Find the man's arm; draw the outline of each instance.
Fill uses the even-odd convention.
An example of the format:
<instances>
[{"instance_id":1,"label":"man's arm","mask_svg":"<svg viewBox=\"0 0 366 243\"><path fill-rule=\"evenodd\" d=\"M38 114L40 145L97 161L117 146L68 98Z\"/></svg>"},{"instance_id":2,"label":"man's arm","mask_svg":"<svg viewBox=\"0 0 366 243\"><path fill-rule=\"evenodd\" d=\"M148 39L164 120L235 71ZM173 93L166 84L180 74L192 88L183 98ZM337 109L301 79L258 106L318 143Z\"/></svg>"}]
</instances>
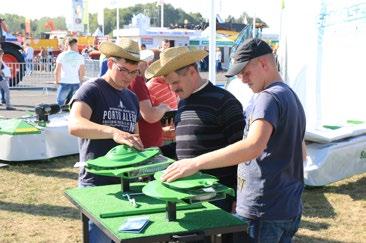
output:
<instances>
[{"instance_id":1,"label":"man's arm","mask_svg":"<svg viewBox=\"0 0 366 243\"><path fill-rule=\"evenodd\" d=\"M79 77L80 83L83 83L84 81L86 72L86 68L84 64L82 64L81 66L80 64L79 71Z\"/></svg>"},{"instance_id":2,"label":"man's arm","mask_svg":"<svg viewBox=\"0 0 366 243\"><path fill-rule=\"evenodd\" d=\"M84 102L78 101L74 102L70 111L68 129L69 127L69 133L75 136L83 138L92 139L113 139L116 143L123 144L133 147L137 149L143 149L142 142L137 134L132 134L125 132L113 127L98 124L90 121L92 110L89 105Z\"/></svg>"},{"instance_id":3,"label":"man's arm","mask_svg":"<svg viewBox=\"0 0 366 243\"><path fill-rule=\"evenodd\" d=\"M202 155L191 159L187 159L176 162L169 166L164 175L163 180L168 182L173 181L179 178L188 176L193 174L200 170L210 169L224 167L235 165L245 161L249 161L259 156L263 152L266 147L273 130L272 126L269 122L260 119L253 122L250 127L247 138L221 149L211 152Z\"/></svg>"},{"instance_id":4,"label":"man's arm","mask_svg":"<svg viewBox=\"0 0 366 243\"><path fill-rule=\"evenodd\" d=\"M302 151L303 161L305 161L307 157L307 150L306 145L304 140L302 143Z\"/></svg>"},{"instance_id":5,"label":"man's arm","mask_svg":"<svg viewBox=\"0 0 366 243\"><path fill-rule=\"evenodd\" d=\"M63 64L61 64L57 62L56 61L56 65L54 73L55 75L55 83L58 84L60 83L61 75L61 65Z\"/></svg>"},{"instance_id":6,"label":"man's arm","mask_svg":"<svg viewBox=\"0 0 366 243\"><path fill-rule=\"evenodd\" d=\"M147 99L139 102L141 116L145 119L144 120L150 123L154 123L160 120L166 112L170 110L170 108L169 106L165 104L161 104L157 106L152 106L151 101L148 99Z\"/></svg>"}]
</instances>

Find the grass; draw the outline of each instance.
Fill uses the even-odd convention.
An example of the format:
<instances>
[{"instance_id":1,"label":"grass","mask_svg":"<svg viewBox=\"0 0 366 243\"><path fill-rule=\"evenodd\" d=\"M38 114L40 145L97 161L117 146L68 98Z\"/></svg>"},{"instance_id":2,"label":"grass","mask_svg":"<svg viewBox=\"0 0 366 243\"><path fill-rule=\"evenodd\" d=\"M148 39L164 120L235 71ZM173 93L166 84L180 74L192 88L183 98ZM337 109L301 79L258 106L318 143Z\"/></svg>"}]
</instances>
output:
<instances>
[{"instance_id":1,"label":"grass","mask_svg":"<svg viewBox=\"0 0 366 243\"><path fill-rule=\"evenodd\" d=\"M0 168L1 183L0 188L0 242L4 243L11 242L81 242L81 223L78 210L66 199L63 193L66 188L75 187L77 183L78 169L73 168L74 163L78 160L77 156L68 156L40 162L12 163L7 167ZM303 197L304 205L304 212L301 227L294 242L310 242L347 243L366 242L366 173L324 187L306 189Z\"/></svg>"}]
</instances>

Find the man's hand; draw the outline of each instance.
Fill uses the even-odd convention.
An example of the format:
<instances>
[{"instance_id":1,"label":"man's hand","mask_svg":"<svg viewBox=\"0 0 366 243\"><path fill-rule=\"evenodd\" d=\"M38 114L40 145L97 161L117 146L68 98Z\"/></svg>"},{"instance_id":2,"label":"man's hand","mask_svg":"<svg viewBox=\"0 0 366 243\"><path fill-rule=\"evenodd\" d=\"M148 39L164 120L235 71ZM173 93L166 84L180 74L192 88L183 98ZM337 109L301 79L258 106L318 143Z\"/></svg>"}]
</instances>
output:
<instances>
[{"instance_id":1,"label":"man's hand","mask_svg":"<svg viewBox=\"0 0 366 243\"><path fill-rule=\"evenodd\" d=\"M144 147L140 138L138 134L132 134L118 130L118 131L113 134L113 140L117 143L121 144L125 144L131 147L133 147L137 149L138 150L143 150L144 148Z\"/></svg>"},{"instance_id":2,"label":"man's hand","mask_svg":"<svg viewBox=\"0 0 366 243\"><path fill-rule=\"evenodd\" d=\"M199 171L199 169L194 158L192 159L186 159L178 161L172 164L166 169L164 174L161 181L165 181L170 182L180 178L189 176L194 174Z\"/></svg>"}]
</instances>

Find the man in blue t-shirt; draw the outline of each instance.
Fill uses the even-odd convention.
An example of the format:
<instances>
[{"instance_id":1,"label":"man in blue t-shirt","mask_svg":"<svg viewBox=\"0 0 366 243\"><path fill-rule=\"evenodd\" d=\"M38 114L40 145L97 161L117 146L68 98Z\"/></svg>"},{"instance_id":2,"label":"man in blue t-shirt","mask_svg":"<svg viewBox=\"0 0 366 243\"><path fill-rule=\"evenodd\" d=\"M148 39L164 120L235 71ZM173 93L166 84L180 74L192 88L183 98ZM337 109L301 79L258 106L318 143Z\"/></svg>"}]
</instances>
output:
<instances>
[{"instance_id":1,"label":"man in blue t-shirt","mask_svg":"<svg viewBox=\"0 0 366 243\"><path fill-rule=\"evenodd\" d=\"M268 44L259 39L249 39L240 46L235 54L233 66L229 70L226 76L230 77L236 75L256 93L246 112L246 126L244 132L243 140L221 149L190 159L181 160L171 165L166 171L163 180L170 181L193 174L199 170L203 170L224 167L238 164L237 204L236 209L237 216L248 223L247 233L251 242L290 242L299 226L302 210L301 196L304 188L303 177L303 160L305 156L304 136L306 123L304 110L298 98L288 85L284 83L278 71L272 51Z\"/></svg>"},{"instance_id":2,"label":"man in blue t-shirt","mask_svg":"<svg viewBox=\"0 0 366 243\"><path fill-rule=\"evenodd\" d=\"M138 43L128 39L123 39L118 45L111 42L103 42L100 46L100 50L107 58L107 64L108 70L103 76L95 80L90 80L83 84L77 91L70 102L71 106L69 121L69 130L71 134L80 138L79 145L80 162L84 162L105 155L110 149L119 144L125 144L140 150L144 148L138 134L138 128L137 124L139 116L139 105L138 100L135 94L128 90L128 86L138 73L139 49ZM100 176L87 172L84 167L81 167L79 177L79 184L81 187L114 184L120 183L120 178ZM112 242L96 225L89 221L89 242Z\"/></svg>"}]
</instances>

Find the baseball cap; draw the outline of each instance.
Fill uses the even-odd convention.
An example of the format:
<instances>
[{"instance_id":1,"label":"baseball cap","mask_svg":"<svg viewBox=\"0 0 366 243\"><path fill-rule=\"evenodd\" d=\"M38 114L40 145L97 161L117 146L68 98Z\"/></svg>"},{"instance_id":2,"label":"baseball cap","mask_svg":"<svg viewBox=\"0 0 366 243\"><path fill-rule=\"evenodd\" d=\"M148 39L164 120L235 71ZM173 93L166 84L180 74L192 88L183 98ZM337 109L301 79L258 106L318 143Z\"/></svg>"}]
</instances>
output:
<instances>
[{"instance_id":1,"label":"baseball cap","mask_svg":"<svg viewBox=\"0 0 366 243\"><path fill-rule=\"evenodd\" d=\"M257 57L268 54L272 53L272 48L264 41L260 39L254 38L256 39L249 39L239 46L235 54L234 55L234 62L225 75L226 77L230 77L234 76L238 74L242 71L249 61Z\"/></svg>"}]
</instances>

